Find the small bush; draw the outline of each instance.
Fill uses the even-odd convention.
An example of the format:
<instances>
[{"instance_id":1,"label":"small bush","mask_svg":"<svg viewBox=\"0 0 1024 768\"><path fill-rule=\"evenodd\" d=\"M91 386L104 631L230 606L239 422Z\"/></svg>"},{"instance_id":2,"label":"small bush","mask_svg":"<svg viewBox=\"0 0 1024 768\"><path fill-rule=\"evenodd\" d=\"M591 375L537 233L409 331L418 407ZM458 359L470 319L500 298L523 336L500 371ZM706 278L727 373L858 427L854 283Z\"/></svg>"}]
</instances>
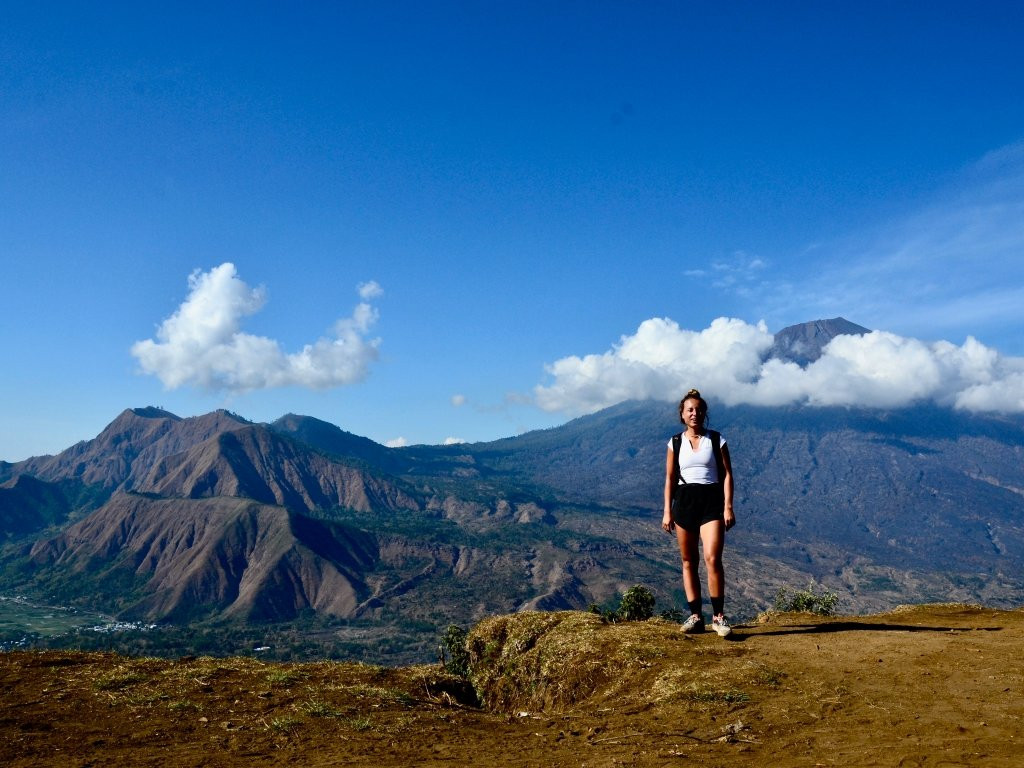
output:
<instances>
[{"instance_id":1,"label":"small bush","mask_svg":"<svg viewBox=\"0 0 1024 768\"><path fill-rule=\"evenodd\" d=\"M823 587L821 593L815 593L815 584L812 580L805 590L791 590L785 587L780 588L776 595L774 609L783 612L805 612L825 616L830 616L834 615L838 600L838 594Z\"/></svg>"},{"instance_id":2,"label":"small bush","mask_svg":"<svg viewBox=\"0 0 1024 768\"><path fill-rule=\"evenodd\" d=\"M630 588L623 594L617 613L621 621L644 621L650 619L653 615L655 600L654 596L649 589L639 584Z\"/></svg>"},{"instance_id":3,"label":"small bush","mask_svg":"<svg viewBox=\"0 0 1024 768\"><path fill-rule=\"evenodd\" d=\"M652 593L644 586L639 584L630 588L621 596L618 608L614 610L602 608L596 604L592 604L588 607L588 611L600 617L606 623L615 623L629 621L644 621L652 617L655 599Z\"/></svg>"},{"instance_id":4,"label":"small bush","mask_svg":"<svg viewBox=\"0 0 1024 768\"><path fill-rule=\"evenodd\" d=\"M467 631L458 626L453 624L448 626L441 638L439 649L439 660L447 672L462 678L468 678L469 672L470 657L466 647Z\"/></svg>"}]
</instances>

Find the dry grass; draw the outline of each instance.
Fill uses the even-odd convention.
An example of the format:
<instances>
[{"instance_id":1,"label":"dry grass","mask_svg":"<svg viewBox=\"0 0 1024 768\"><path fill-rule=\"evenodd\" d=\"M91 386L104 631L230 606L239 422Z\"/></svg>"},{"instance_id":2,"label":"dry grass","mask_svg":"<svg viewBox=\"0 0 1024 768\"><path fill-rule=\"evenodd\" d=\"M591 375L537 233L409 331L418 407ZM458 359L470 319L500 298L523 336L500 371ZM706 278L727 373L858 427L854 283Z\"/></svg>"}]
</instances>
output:
<instances>
[{"instance_id":1,"label":"dry grass","mask_svg":"<svg viewBox=\"0 0 1024 768\"><path fill-rule=\"evenodd\" d=\"M471 632L472 678L491 711L470 706L474 694L468 683L433 664L396 669L344 663L276 664L249 658L163 660L65 652L0 654L0 765L11 768L68 765L219 765L231 768L286 765L440 766L489 764L504 768L544 765L633 765L642 768L688 762L715 765L939 765L1017 766L1023 707L1019 693L1023 675L1024 611L1003 612L954 605L906 608L883 616L833 618L777 613L768 624L738 628L731 642L713 635L683 636L676 625L661 620L607 625L585 613L528 613L485 620Z\"/></svg>"},{"instance_id":2,"label":"dry grass","mask_svg":"<svg viewBox=\"0 0 1024 768\"><path fill-rule=\"evenodd\" d=\"M677 624L656 619L647 621L607 624L594 614L575 612L544 613L536 612L497 617L482 622L471 631L468 640L471 662L471 678L480 698L489 709L506 712L529 711L556 712L613 701L638 710L658 702L680 700L702 703L742 701L747 694L734 688L719 689L699 682L700 677L714 673L726 659L734 659L742 650L723 644L713 646L681 634Z\"/></svg>"}]
</instances>

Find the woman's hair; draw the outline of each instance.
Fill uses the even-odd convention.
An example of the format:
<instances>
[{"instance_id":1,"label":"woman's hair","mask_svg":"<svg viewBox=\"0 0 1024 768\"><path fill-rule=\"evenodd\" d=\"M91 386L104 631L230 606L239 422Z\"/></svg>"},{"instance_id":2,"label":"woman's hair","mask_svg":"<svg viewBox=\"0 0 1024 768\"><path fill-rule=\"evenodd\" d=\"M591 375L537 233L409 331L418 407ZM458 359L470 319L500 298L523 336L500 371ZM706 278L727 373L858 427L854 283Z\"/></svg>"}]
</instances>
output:
<instances>
[{"instance_id":1,"label":"woman's hair","mask_svg":"<svg viewBox=\"0 0 1024 768\"><path fill-rule=\"evenodd\" d=\"M679 416L681 423L683 420L683 411L684 405L687 400L696 400L698 415L703 429L707 429L708 417L708 405L697 389L690 389L682 399L679 404Z\"/></svg>"}]
</instances>

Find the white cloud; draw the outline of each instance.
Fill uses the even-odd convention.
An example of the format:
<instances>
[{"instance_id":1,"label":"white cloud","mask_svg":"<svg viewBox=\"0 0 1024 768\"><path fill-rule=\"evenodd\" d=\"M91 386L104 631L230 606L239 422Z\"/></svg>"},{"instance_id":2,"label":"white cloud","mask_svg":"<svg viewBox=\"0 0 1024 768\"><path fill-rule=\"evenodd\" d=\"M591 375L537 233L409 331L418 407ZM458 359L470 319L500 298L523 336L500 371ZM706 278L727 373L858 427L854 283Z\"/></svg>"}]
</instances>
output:
<instances>
[{"instance_id":1,"label":"white cloud","mask_svg":"<svg viewBox=\"0 0 1024 768\"><path fill-rule=\"evenodd\" d=\"M379 284L375 281L358 284L358 291L361 299L368 301L383 295L383 290Z\"/></svg>"},{"instance_id":2,"label":"white cloud","mask_svg":"<svg viewBox=\"0 0 1024 768\"><path fill-rule=\"evenodd\" d=\"M457 437L446 437L443 443L445 446L462 444L467 443L465 439Z\"/></svg>"},{"instance_id":3,"label":"white cloud","mask_svg":"<svg viewBox=\"0 0 1024 768\"><path fill-rule=\"evenodd\" d=\"M391 448L397 448L406 447L408 444L407 438L401 436L396 438L391 439L384 442L384 446Z\"/></svg>"},{"instance_id":4,"label":"white cloud","mask_svg":"<svg viewBox=\"0 0 1024 768\"><path fill-rule=\"evenodd\" d=\"M535 401L542 409L576 415L596 411L631 398L674 400L692 386L728 404L779 405L797 403L812 405L853 405L890 408L926 401L973 411L1024 412L1024 358L1006 357L969 336L961 347L946 341L930 343L881 331L836 337L826 346L820 358L805 367L776 359L762 360L773 341L763 322L755 326L736 319L718 318L702 331L688 331L669 319L657 318L644 321L633 335L624 337L606 353L562 358L545 368L553 380L534 389Z\"/></svg>"},{"instance_id":5,"label":"white cloud","mask_svg":"<svg viewBox=\"0 0 1024 768\"><path fill-rule=\"evenodd\" d=\"M464 405L467 401L466 396L462 394L456 394L451 397L451 404L455 407L460 407Z\"/></svg>"},{"instance_id":6,"label":"white cloud","mask_svg":"<svg viewBox=\"0 0 1024 768\"><path fill-rule=\"evenodd\" d=\"M554 380L552 384L534 388L535 401L544 410L571 413L589 413L628 399L670 398L682 387L698 386L709 391L724 391L738 381L752 381L759 371L761 356L772 344L772 336L764 325L752 326L736 319L718 318L704 331L689 331L668 318L653 318L643 322L633 336L623 336L612 349L602 354L565 357L545 367Z\"/></svg>"},{"instance_id":7,"label":"white cloud","mask_svg":"<svg viewBox=\"0 0 1024 768\"><path fill-rule=\"evenodd\" d=\"M292 354L285 354L276 340L244 333L241 329L242 319L258 312L267 300L263 288L252 289L239 278L233 263L224 263L208 272L194 271L189 278L189 295L177 310L160 325L155 338L136 342L131 349L143 373L156 375L169 390L190 384L210 390L245 391L290 386L326 389L360 381L367 375L369 366L376 359L379 340L367 337L378 311L366 301L382 292L375 282L360 285L359 291L364 300L355 307L351 317L339 319L333 326L332 333Z\"/></svg>"}]
</instances>

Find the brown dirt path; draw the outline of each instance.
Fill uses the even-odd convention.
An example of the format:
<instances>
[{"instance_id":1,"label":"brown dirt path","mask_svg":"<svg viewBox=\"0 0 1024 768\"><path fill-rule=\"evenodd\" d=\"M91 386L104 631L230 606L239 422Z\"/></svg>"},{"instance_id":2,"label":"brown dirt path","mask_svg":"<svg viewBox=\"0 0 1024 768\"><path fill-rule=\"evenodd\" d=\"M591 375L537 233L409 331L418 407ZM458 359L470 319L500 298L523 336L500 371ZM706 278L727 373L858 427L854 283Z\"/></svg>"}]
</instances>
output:
<instances>
[{"instance_id":1,"label":"brown dirt path","mask_svg":"<svg viewBox=\"0 0 1024 768\"><path fill-rule=\"evenodd\" d=\"M960 606L924 606L876 616L823 620L807 615L780 615L767 624L737 628L733 638L685 637L662 621L598 628L605 641L637 643L645 652L613 682L564 711L489 713L457 704L455 681L434 667L387 669L351 664L267 664L251 659L158 660L60 652L0 653L0 765L9 766L319 766L675 766L697 761L710 766L1022 766L1024 756L1024 611L1007 612Z\"/></svg>"}]
</instances>

